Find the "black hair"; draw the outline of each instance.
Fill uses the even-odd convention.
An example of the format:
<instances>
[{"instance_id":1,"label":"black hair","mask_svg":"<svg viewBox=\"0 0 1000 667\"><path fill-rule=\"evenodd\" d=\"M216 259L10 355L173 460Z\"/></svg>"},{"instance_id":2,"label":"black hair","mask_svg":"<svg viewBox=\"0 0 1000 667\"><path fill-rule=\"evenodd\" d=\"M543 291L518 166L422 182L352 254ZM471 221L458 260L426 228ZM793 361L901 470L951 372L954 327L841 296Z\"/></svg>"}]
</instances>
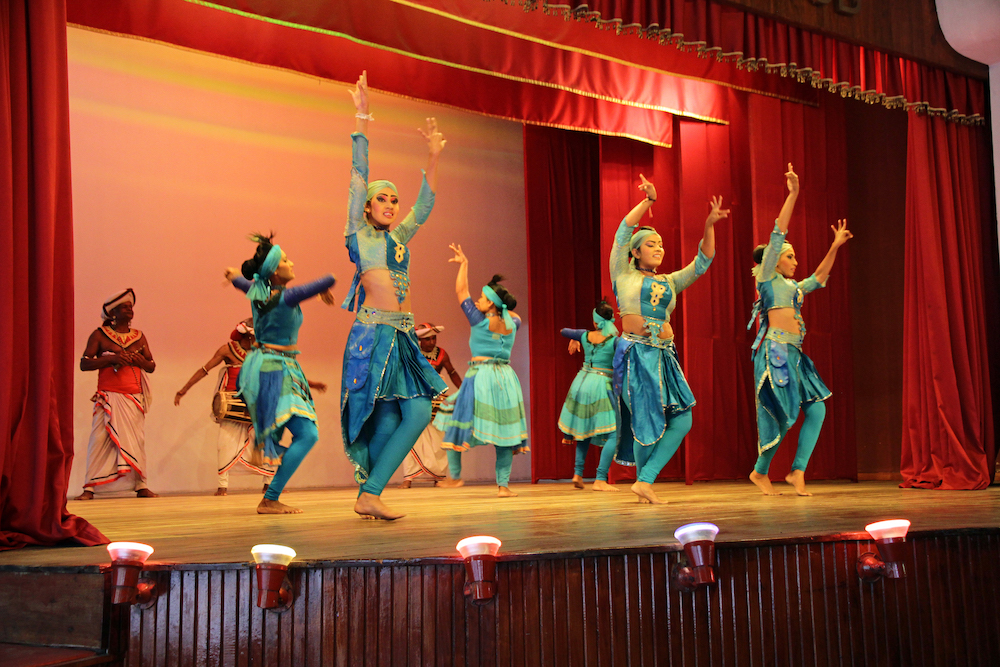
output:
<instances>
[{"instance_id":1,"label":"black hair","mask_svg":"<svg viewBox=\"0 0 1000 667\"><path fill-rule=\"evenodd\" d=\"M496 273L487 285L494 290L503 303L507 306L508 310L512 310L516 307L517 301L515 297L500 283L504 280L504 276Z\"/></svg>"},{"instance_id":2,"label":"black hair","mask_svg":"<svg viewBox=\"0 0 1000 667\"><path fill-rule=\"evenodd\" d=\"M252 258L242 263L241 272L244 278L248 280L253 280L254 274L258 273L268 254L274 245L272 241L274 234L273 232L266 236L258 232L248 235L248 239L258 244L256 252Z\"/></svg>"},{"instance_id":3,"label":"black hair","mask_svg":"<svg viewBox=\"0 0 1000 667\"><path fill-rule=\"evenodd\" d=\"M596 313L601 317L607 320L614 320L614 310L602 295L602 299L595 309Z\"/></svg>"},{"instance_id":4,"label":"black hair","mask_svg":"<svg viewBox=\"0 0 1000 667\"><path fill-rule=\"evenodd\" d=\"M757 246L753 251L753 260L755 265L762 263L763 253L767 246L763 244Z\"/></svg>"}]
</instances>

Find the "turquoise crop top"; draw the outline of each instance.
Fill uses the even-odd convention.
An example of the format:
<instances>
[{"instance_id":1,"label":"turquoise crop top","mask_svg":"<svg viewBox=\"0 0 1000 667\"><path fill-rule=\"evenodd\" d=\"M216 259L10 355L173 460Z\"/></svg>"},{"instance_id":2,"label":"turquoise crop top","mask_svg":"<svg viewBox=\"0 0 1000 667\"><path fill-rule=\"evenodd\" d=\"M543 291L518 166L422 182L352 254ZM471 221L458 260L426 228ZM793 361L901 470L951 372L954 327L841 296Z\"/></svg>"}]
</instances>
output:
<instances>
[{"instance_id":1,"label":"turquoise crop top","mask_svg":"<svg viewBox=\"0 0 1000 667\"><path fill-rule=\"evenodd\" d=\"M709 268L713 260L701 251L700 242L695 260L685 267L672 273L648 275L641 273L630 261L630 242L633 229L623 219L616 233L610 257L610 274L621 315L640 315L647 319L668 322L676 304L676 295L688 287Z\"/></svg>"},{"instance_id":2,"label":"turquoise crop top","mask_svg":"<svg viewBox=\"0 0 1000 667\"><path fill-rule=\"evenodd\" d=\"M300 303L317 295L335 284L334 276L328 275L310 283L289 288L281 287L266 302L252 301L252 309L255 337L259 343L287 346L296 345L298 332L303 320ZM245 293L250 289L252 283L244 278L238 277L233 280L233 285Z\"/></svg>"},{"instance_id":3,"label":"turquoise crop top","mask_svg":"<svg viewBox=\"0 0 1000 667\"><path fill-rule=\"evenodd\" d=\"M350 259L357 267L349 292L341 306L350 311L355 310L355 297L359 308L364 303L365 295L360 283L361 275L372 269L388 269L395 287L398 303L404 303L409 290L409 280L408 273L410 254L406 245L429 217L435 201L435 193L430 189L425 172L415 205L403 220L389 232L377 229L368 223L365 213L369 173L368 160L368 140L362 133L352 133L352 167L349 198L348 217L344 233Z\"/></svg>"},{"instance_id":4,"label":"turquoise crop top","mask_svg":"<svg viewBox=\"0 0 1000 667\"><path fill-rule=\"evenodd\" d=\"M589 363L593 368L604 369L612 369L617 337L608 337L602 343L595 345L588 340L589 331L585 329L569 329L565 328L560 331L562 336L580 341L584 355L584 363Z\"/></svg>"},{"instance_id":5,"label":"turquoise crop top","mask_svg":"<svg viewBox=\"0 0 1000 667\"><path fill-rule=\"evenodd\" d=\"M508 334L503 334L489 330L489 320L484 313L478 310L471 298L467 298L462 302L461 307L467 318L471 327L469 342L471 357L490 357L509 361L512 348L517 331L521 325L520 317L513 317L514 330Z\"/></svg>"}]
</instances>

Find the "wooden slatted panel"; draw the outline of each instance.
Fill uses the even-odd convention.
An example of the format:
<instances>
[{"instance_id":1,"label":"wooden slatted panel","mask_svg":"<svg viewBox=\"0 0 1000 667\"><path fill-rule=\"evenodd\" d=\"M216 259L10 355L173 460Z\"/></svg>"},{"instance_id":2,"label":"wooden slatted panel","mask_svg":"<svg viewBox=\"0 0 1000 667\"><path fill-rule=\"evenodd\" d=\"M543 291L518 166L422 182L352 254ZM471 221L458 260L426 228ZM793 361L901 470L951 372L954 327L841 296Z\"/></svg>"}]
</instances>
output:
<instances>
[{"instance_id":1,"label":"wooden slatted panel","mask_svg":"<svg viewBox=\"0 0 1000 667\"><path fill-rule=\"evenodd\" d=\"M849 665L993 665L1000 655L1000 532L911 538L906 579L868 584L858 580L854 567L859 553L875 549L870 542L831 542L719 548L716 585L687 594L670 589L668 580L680 554L663 552L508 561L497 564L497 599L480 608L467 602L462 592L466 574L461 564L385 564L291 568L290 575L295 597L292 607L281 613L257 609L255 577L250 569L164 571L155 573L164 591L152 608L111 616L128 625L128 666L290 667L331 665L496 666L544 665L645 666L708 664L747 666L844 664Z\"/></svg>"}]
</instances>

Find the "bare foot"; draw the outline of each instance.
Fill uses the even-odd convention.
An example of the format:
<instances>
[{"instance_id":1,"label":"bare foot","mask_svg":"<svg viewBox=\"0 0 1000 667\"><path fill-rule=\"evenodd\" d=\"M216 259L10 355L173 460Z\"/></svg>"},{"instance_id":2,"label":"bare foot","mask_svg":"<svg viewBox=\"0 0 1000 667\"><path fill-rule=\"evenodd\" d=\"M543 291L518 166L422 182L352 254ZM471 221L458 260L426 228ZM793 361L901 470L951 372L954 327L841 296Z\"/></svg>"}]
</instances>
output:
<instances>
[{"instance_id":1,"label":"bare foot","mask_svg":"<svg viewBox=\"0 0 1000 667\"><path fill-rule=\"evenodd\" d=\"M398 488L403 489L407 489L411 488L412 484L411 480L404 480L399 486Z\"/></svg>"},{"instance_id":2,"label":"bare foot","mask_svg":"<svg viewBox=\"0 0 1000 667\"><path fill-rule=\"evenodd\" d=\"M804 474L804 470L793 470L785 477L785 481L793 486L798 496L812 496L813 494L805 490Z\"/></svg>"},{"instance_id":3,"label":"bare foot","mask_svg":"<svg viewBox=\"0 0 1000 667\"><path fill-rule=\"evenodd\" d=\"M603 480L596 480L591 488L595 491L603 491L617 492L621 491L613 485Z\"/></svg>"},{"instance_id":4,"label":"bare foot","mask_svg":"<svg viewBox=\"0 0 1000 667\"><path fill-rule=\"evenodd\" d=\"M405 514L392 511L381 501L380 497L370 493L362 492L358 498L354 507L355 512L365 518L369 518L387 520L395 520L404 517Z\"/></svg>"},{"instance_id":5,"label":"bare foot","mask_svg":"<svg viewBox=\"0 0 1000 667\"><path fill-rule=\"evenodd\" d=\"M574 475L572 479L573 487L576 489L583 489L584 487L583 481L581 475Z\"/></svg>"},{"instance_id":6,"label":"bare foot","mask_svg":"<svg viewBox=\"0 0 1000 667\"><path fill-rule=\"evenodd\" d=\"M643 499L652 504L667 504L667 502L660 499L658 497L654 492L652 484L637 481L632 485L630 490L638 496L639 496L641 503Z\"/></svg>"},{"instance_id":7,"label":"bare foot","mask_svg":"<svg viewBox=\"0 0 1000 667\"><path fill-rule=\"evenodd\" d=\"M213 494L216 496L226 496L227 494L227 488L225 487L218 487L215 493Z\"/></svg>"},{"instance_id":8,"label":"bare foot","mask_svg":"<svg viewBox=\"0 0 1000 667\"><path fill-rule=\"evenodd\" d=\"M464 486L464 481L460 479L446 479L444 480L439 480L436 485L443 488L456 488Z\"/></svg>"},{"instance_id":9,"label":"bare foot","mask_svg":"<svg viewBox=\"0 0 1000 667\"><path fill-rule=\"evenodd\" d=\"M782 494L776 491L773 487L767 475L760 474L755 471L752 471L748 478L762 491L763 495L772 496L778 496Z\"/></svg>"},{"instance_id":10,"label":"bare foot","mask_svg":"<svg viewBox=\"0 0 1000 667\"><path fill-rule=\"evenodd\" d=\"M262 498L256 510L258 514L296 514L304 512L300 509L292 507L275 500L270 500L266 498Z\"/></svg>"},{"instance_id":11,"label":"bare foot","mask_svg":"<svg viewBox=\"0 0 1000 667\"><path fill-rule=\"evenodd\" d=\"M502 487L498 487L498 497L515 497L518 495L505 486L500 486Z\"/></svg>"},{"instance_id":12,"label":"bare foot","mask_svg":"<svg viewBox=\"0 0 1000 667\"><path fill-rule=\"evenodd\" d=\"M159 496L146 487L145 489L140 489L136 491L136 497L143 498L155 498Z\"/></svg>"},{"instance_id":13,"label":"bare foot","mask_svg":"<svg viewBox=\"0 0 1000 667\"><path fill-rule=\"evenodd\" d=\"M263 486L262 490L262 494L266 493L268 491L269 487L269 483L264 483Z\"/></svg>"},{"instance_id":14,"label":"bare foot","mask_svg":"<svg viewBox=\"0 0 1000 667\"><path fill-rule=\"evenodd\" d=\"M88 490L84 490L80 495L74 498L74 500L93 500L95 496L93 491Z\"/></svg>"}]
</instances>

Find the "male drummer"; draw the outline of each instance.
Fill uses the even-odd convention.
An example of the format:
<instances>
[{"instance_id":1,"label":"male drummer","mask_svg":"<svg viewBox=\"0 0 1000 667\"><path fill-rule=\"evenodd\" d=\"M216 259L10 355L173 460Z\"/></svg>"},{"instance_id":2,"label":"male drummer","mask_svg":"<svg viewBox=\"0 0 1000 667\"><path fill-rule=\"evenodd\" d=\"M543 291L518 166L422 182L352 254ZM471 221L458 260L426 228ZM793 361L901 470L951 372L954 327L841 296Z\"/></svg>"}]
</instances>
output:
<instances>
[{"instance_id":1,"label":"male drummer","mask_svg":"<svg viewBox=\"0 0 1000 667\"><path fill-rule=\"evenodd\" d=\"M208 375L211 369L224 362L226 366L220 376L217 392L213 406L220 428L218 440L218 469L219 481L215 496L227 495L230 469L239 463L250 473L262 475L264 479L263 492L266 492L275 472L274 468L253 460L254 454L252 429L245 405L235 394L237 387L236 382L243 362L255 339L251 318L239 323L230 335L231 340L219 348L211 359L194 373L185 385L175 395L174 404L179 405L182 398L192 386Z\"/></svg>"}]
</instances>

